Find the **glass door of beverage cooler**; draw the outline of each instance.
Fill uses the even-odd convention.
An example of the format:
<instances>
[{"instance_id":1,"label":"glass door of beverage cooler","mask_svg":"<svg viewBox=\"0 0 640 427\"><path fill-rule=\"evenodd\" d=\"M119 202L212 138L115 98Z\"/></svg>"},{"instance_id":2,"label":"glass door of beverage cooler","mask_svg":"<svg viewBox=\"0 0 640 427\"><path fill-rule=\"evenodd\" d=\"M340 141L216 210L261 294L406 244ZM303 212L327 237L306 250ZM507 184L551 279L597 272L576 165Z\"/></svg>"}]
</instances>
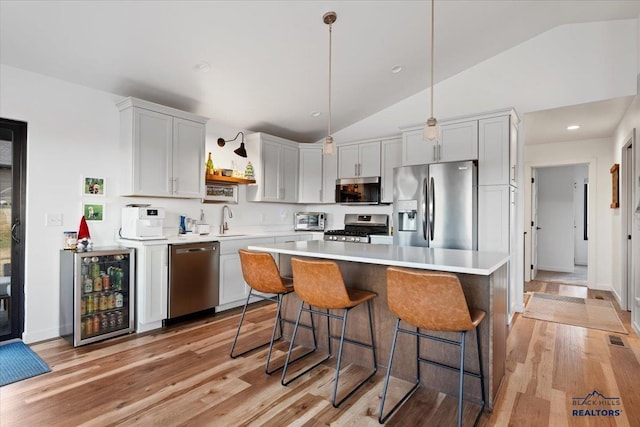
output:
<instances>
[{"instance_id":1,"label":"glass door of beverage cooler","mask_svg":"<svg viewBox=\"0 0 640 427\"><path fill-rule=\"evenodd\" d=\"M61 282L68 290L61 289L61 336L65 337L75 346L81 345L132 332L134 328L134 249L119 249L112 250L96 250L88 252L61 254ZM64 278L64 269L72 269L73 273ZM73 315L65 321L64 317ZM68 262L72 256L73 262ZM64 285L65 281L71 282ZM68 330L65 335L64 329Z\"/></svg>"}]
</instances>

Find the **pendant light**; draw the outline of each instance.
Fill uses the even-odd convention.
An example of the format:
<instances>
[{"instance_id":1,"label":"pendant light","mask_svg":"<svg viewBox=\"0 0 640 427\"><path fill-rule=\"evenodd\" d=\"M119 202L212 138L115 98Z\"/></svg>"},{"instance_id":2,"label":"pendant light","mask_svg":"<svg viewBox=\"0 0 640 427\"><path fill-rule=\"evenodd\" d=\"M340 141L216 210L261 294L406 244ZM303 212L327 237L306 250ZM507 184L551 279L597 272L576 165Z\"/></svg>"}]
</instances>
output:
<instances>
[{"instance_id":1,"label":"pendant light","mask_svg":"<svg viewBox=\"0 0 640 427\"><path fill-rule=\"evenodd\" d=\"M424 127L424 133L423 137L426 142L440 140L441 132L441 128L437 121L433 115L434 82L434 0L431 0L431 44L430 63L431 67L430 96L430 116L427 120Z\"/></svg>"},{"instance_id":2,"label":"pendant light","mask_svg":"<svg viewBox=\"0 0 640 427\"><path fill-rule=\"evenodd\" d=\"M335 152L333 137L331 135L331 82L332 48L332 24L337 20L337 14L332 11L324 14L323 17L323 22L329 26L329 52L328 95L328 131L327 136L324 140L323 145L323 154L333 155Z\"/></svg>"}]
</instances>

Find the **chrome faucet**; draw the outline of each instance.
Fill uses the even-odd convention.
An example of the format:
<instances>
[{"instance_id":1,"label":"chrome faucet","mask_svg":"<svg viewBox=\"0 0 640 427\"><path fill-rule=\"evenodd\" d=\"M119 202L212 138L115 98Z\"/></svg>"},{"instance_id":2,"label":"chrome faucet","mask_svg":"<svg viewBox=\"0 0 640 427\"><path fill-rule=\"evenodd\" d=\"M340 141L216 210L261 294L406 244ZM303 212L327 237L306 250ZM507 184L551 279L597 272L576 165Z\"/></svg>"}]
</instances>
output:
<instances>
[{"instance_id":1,"label":"chrome faucet","mask_svg":"<svg viewBox=\"0 0 640 427\"><path fill-rule=\"evenodd\" d=\"M224 234L228 229L228 225L226 221L225 220L225 209L227 210L229 219L233 217L232 212L228 205L225 204L222 208L222 214L220 228L220 234Z\"/></svg>"}]
</instances>

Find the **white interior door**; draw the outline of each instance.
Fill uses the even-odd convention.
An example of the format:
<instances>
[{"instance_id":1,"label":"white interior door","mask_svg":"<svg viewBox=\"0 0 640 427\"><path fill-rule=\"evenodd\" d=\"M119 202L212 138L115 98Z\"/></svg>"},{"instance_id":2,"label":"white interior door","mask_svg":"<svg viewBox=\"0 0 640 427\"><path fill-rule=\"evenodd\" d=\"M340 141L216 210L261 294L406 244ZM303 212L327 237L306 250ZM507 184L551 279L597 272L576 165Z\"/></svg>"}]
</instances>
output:
<instances>
[{"instance_id":1,"label":"white interior door","mask_svg":"<svg viewBox=\"0 0 640 427\"><path fill-rule=\"evenodd\" d=\"M531 219L532 217L531 226L531 280L534 280L537 275L537 257L538 235L537 230L539 229L538 224L538 191L537 189L538 173L537 169L533 168L532 171L531 206Z\"/></svg>"}]
</instances>

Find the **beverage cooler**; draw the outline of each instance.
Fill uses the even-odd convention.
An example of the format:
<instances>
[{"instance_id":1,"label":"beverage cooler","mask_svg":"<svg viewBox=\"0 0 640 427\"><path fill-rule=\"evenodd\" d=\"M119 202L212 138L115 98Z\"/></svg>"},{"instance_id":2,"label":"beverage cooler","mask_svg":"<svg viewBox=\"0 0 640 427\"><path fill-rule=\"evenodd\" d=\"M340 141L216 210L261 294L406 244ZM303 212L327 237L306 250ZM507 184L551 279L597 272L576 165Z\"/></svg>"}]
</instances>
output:
<instances>
[{"instance_id":1,"label":"beverage cooler","mask_svg":"<svg viewBox=\"0 0 640 427\"><path fill-rule=\"evenodd\" d=\"M134 249L116 247L114 248L97 248L91 251L81 252L62 250L60 254L60 336L66 339L74 346L78 346L133 332L134 328L135 263L134 256Z\"/></svg>"}]
</instances>

